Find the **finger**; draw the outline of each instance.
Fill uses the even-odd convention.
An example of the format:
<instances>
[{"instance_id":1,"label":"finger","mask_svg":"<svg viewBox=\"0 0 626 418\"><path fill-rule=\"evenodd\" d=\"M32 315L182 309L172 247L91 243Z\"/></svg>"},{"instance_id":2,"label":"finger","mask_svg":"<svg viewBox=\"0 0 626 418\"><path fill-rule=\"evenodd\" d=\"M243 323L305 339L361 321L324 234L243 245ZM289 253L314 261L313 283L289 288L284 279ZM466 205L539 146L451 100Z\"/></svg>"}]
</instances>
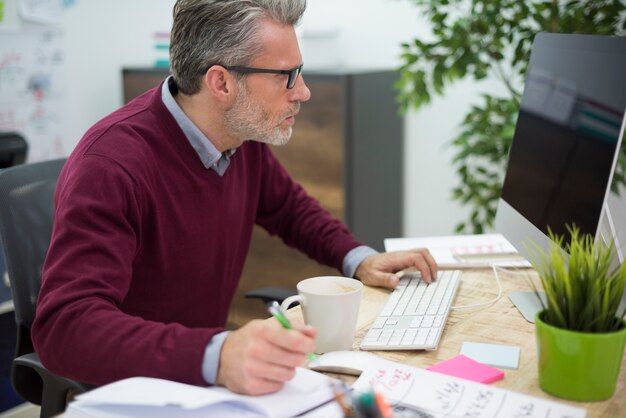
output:
<instances>
[{"instance_id":1,"label":"finger","mask_svg":"<svg viewBox=\"0 0 626 418\"><path fill-rule=\"evenodd\" d=\"M390 289L395 289L399 283L401 277L396 274L385 274L382 278L380 282L380 286L383 287Z\"/></svg>"},{"instance_id":2,"label":"finger","mask_svg":"<svg viewBox=\"0 0 626 418\"><path fill-rule=\"evenodd\" d=\"M412 260L413 266L420 274L422 278L426 283L430 283L436 280L437 276L437 263L430 253L427 249L422 248L417 250L410 251L412 254Z\"/></svg>"},{"instance_id":3,"label":"finger","mask_svg":"<svg viewBox=\"0 0 626 418\"><path fill-rule=\"evenodd\" d=\"M416 260L414 265L417 270L418 271L419 271L422 278L426 283L431 283L433 282L435 277L432 272L429 265L428 264L424 258L423 257Z\"/></svg>"},{"instance_id":4,"label":"finger","mask_svg":"<svg viewBox=\"0 0 626 418\"><path fill-rule=\"evenodd\" d=\"M317 329L309 325L306 325L299 322L295 322L293 323L292 324L294 329L309 337L314 339L317 335L318 332Z\"/></svg>"},{"instance_id":5,"label":"finger","mask_svg":"<svg viewBox=\"0 0 626 418\"><path fill-rule=\"evenodd\" d=\"M286 366L277 362L269 361L264 361L260 359L256 359L249 362L246 366L246 374L251 377L260 379L264 379L271 382L281 383L281 384L292 379L295 375L295 366Z\"/></svg>"},{"instance_id":6,"label":"finger","mask_svg":"<svg viewBox=\"0 0 626 418\"><path fill-rule=\"evenodd\" d=\"M246 358L242 367L244 376L268 380L282 383L291 380L295 375L295 368L305 363L306 359L305 355L301 353L295 353L285 350L278 346L266 341L258 341L255 345L249 352L250 355Z\"/></svg>"},{"instance_id":7,"label":"finger","mask_svg":"<svg viewBox=\"0 0 626 418\"><path fill-rule=\"evenodd\" d=\"M245 383L239 388L238 392L246 394L255 396L267 394L275 392L279 390L284 386L283 382L273 380L269 380L262 377L252 377L247 379L246 379Z\"/></svg>"},{"instance_id":8,"label":"finger","mask_svg":"<svg viewBox=\"0 0 626 418\"><path fill-rule=\"evenodd\" d=\"M234 392L252 394L269 393L278 390L282 387L282 383L292 378L295 372L294 367L277 364L271 358L287 358L281 349L269 342L267 328L271 328L266 321L254 320L239 329L230 333L225 339L221 353L216 383L225 386Z\"/></svg>"},{"instance_id":9,"label":"finger","mask_svg":"<svg viewBox=\"0 0 626 418\"><path fill-rule=\"evenodd\" d=\"M398 285L400 276L396 274L391 273L387 272L378 272L371 274L369 278L363 280L363 283L369 286L384 287L384 288L393 289Z\"/></svg>"},{"instance_id":10,"label":"finger","mask_svg":"<svg viewBox=\"0 0 626 418\"><path fill-rule=\"evenodd\" d=\"M306 355L314 350L314 339L317 332L313 327L296 324L293 329L285 329L272 318L268 318L263 340L267 347L267 351L259 353L263 355L264 360L278 364L294 367L303 364Z\"/></svg>"},{"instance_id":11,"label":"finger","mask_svg":"<svg viewBox=\"0 0 626 418\"><path fill-rule=\"evenodd\" d=\"M438 266L436 261L432 255L429 250L425 249L423 253L424 258L429 267L432 274L433 281L434 280L436 280L438 273Z\"/></svg>"}]
</instances>

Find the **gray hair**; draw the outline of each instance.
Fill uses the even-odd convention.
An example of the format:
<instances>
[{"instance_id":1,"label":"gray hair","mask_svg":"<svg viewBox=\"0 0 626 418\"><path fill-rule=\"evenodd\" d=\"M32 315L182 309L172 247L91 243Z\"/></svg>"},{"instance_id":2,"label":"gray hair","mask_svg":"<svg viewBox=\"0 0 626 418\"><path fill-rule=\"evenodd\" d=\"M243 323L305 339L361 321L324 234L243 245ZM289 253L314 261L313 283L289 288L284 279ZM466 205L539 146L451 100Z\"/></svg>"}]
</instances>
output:
<instances>
[{"instance_id":1,"label":"gray hair","mask_svg":"<svg viewBox=\"0 0 626 418\"><path fill-rule=\"evenodd\" d=\"M262 45L256 35L262 21L267 19L283 24L294 25L298 23L306 7L306 0L177 0L173 10L173 24L170 43L170 69L178 88L182 93L190 95L199 92L202 75L213 65L218 64L226 66L245 65L260 51Z\"/></svg>"}]
</instances>

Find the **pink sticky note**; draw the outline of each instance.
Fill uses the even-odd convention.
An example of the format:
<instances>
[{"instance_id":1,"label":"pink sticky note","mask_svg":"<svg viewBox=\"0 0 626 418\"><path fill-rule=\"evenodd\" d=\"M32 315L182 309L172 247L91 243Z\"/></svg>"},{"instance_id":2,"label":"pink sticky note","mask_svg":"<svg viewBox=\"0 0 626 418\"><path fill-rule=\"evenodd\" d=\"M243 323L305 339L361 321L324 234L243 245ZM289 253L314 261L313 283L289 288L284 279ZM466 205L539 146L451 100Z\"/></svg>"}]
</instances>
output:
<instances>
[{"instance_id":1,"label":"pink sticky note","mask_svg":"<svg viewBox=\"0 0 626 418\"><path fill-rule=\"evenodd\" d=\"M461 354L448 360L438 363L427 368L428 370L469 380L482 383L490 383L502 379L504 376L504 372L496 368L478 362L464 355Z\"/></svg>"}]
</instances>

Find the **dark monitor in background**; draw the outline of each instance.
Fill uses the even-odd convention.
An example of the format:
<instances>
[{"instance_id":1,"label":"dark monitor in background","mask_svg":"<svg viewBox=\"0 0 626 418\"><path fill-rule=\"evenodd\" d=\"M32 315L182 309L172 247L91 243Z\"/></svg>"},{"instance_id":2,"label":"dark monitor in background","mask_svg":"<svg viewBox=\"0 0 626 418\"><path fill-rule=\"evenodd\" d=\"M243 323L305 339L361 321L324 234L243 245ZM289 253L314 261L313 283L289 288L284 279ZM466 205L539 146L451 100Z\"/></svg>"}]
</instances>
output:
<instances>
[{"instance_id":1,"label":"dark monitor in background","mask_svg":"<svg viewBox=\"0 0 626 418\"><path fill-rule=\"evenodd\" d=\"M610 207L619 203L626 209L626 193L607 199L624 132L626 101L626 37L542 33L535 37L517 123L495 222L496 231L502 233L524 257L529 257L530 241L545 249L549 246L548 229L568 237L566 225L576 224L582 232L606 239L621 235L615 228L626 228L626 210ZM621 249L619 262L623 261L621 243L617 242Z\"/></svg>"},{"instance_id":2,"label":"dark monitor in background","mask_svg":"<svg viewBox=\"0 0 626 418\"><path fill-rule=\"evenodd\" d=\"M27 142L25 140L22 136L14 132L0 132L0 168L7 168L16 165L21 164L25 162L28 148Z\"/></svg>"}]
</instances>

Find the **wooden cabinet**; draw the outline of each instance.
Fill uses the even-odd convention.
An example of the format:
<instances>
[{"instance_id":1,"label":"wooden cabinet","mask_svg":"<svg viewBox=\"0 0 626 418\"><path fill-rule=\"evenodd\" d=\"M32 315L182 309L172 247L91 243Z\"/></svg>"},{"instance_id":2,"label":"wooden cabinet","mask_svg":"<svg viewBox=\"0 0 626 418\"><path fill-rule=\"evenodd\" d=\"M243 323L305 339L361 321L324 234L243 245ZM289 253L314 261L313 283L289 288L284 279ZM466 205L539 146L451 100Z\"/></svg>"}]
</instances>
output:
<instances>
[{"instance_id":1,"label":"wooden cabinet","mask_svg":"<svg viewBox=\"0 0 626 418\"><path fill-rule=\"evenodd\" d=\"M392 71L344 71L338 72L304 72L304 78L312 94L310 101L303 103L295 124L291 141L285 146L271 148L290 173L314 197L336 217L345 221L359 240L379 250L383 250L383 238L402 235L403 157L403 121L399 113L392 85L397 75ZM319 264L284 244L279 238L269 236L263 229L256 227L241 282L234 300L229 321L232 325L239 325L254 317L266 317L267 313L261 302L244 298L245 292L262 287L294 287L299 280L316 275L339 275L336 270ZM124 69L124 95L126 101L155 85L167 75L166 70L140 69Z\"/></svg>"}]
</instances>

